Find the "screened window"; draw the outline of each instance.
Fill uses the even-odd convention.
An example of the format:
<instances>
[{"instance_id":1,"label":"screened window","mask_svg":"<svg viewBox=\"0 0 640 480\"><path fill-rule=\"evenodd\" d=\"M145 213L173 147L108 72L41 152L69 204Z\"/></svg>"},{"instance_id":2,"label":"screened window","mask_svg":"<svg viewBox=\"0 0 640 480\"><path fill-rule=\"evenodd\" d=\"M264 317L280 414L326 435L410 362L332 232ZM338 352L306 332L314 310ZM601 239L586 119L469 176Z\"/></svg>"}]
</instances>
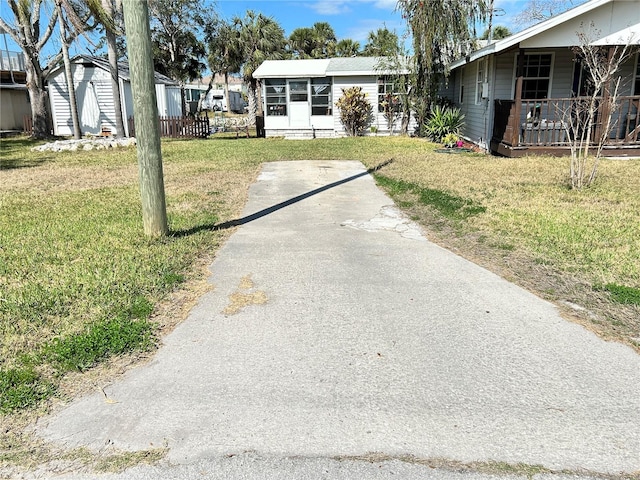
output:
<instances>
[{"instance_id":1,"label":"screened window","mask_svg":"<svg viewBox=\"0 0 640 480\"><path fill-rule=\"evenodd\" d=\"M332 115L332 83L331 78L317 78L311 80L311 91L312 115Z\"/></svg>"},{"instance_id":2,"label":"screened window","mask_svg":"<svg viewBox=\"0 0 640 480\"><path fill-rule=\"evenodd\" d=\"M523 76L522 99L543 99L548 98L549 94L552 60L552 54L525 54L523 69Z\"/></svg>"},{"instance_id":3,"label":"screened window","mask_svg":"<svg viewBox=\"0 0 640 480\"><path fill-rule=\"evenodd\" d=\"M308 99L308 93L307 86L308 82L306 81L289 81L289 94L291 102L306 102Z\"/></svg>"},{"instance_id":4,"label":"screened window","mask_svg":"<svg viewBox=\"0 0 640 480\"><path fill-rule=\"evenodd\" d=\"M283 79L265 79L265 88L266 114L269 116L287 116L286 88L286 81Z\"/></svg>"},{"instance_id":5,"label":"screened window","mask_svg":"<svg viewBox=\"0 0 640 480\"><path fill-rule=\"evenodd\" d=\"M476 90L476 104L481 104L483 97L483 85L487 80L487 59L482 59L477 62Z\"/></svg>"}]
</instances>

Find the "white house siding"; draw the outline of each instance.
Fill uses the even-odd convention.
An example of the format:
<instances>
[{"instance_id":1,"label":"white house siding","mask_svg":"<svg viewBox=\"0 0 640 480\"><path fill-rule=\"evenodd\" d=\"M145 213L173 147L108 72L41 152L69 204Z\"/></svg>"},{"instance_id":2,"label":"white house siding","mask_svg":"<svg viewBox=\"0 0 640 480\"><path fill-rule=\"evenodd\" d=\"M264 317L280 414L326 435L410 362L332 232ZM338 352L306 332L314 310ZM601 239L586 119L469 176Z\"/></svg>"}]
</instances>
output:
<instances>
[{"instance_id":1,"label":"white house siding","mask_svg":"<svg viewBox=\"0 0 640 480\"><path fill-rule=\"evenodd\" d=\"M382 114L377 114L377 78L372 76L343 76L338 77L334 77L333 87L334 113L333 117L334 121L333 127L337 135L344 136L346 132L340 120L340 111L334 104L344 95L342 90L356 86L362 87L363 91L373 108L374 116L374 126L378 126L379 131L383 125L386 130L386 123Z\"/></svg>"},{"instance_id":2,"label":"white house siding","mask_svg":"<svg viewBox=\"0 0 640 480\"><path fill-rule=\"evenodd\" d=\"M488 143L487 132L490 132L490 128L491 118L489 105L492 101L494 85L493 75L492 74L494 61L490 58L487 64L489 89L489 97L484 98L477 102L476 83L478 64L478 60L464 66L464 75L462 75L459 68L456 77L454 96L454 102L465 116L465 126L463 129L463 136L468 139L479 145L485 145ZM464 88L463 100L460 104L460 86L461 82Z\"/></svg>"}]
</instances>

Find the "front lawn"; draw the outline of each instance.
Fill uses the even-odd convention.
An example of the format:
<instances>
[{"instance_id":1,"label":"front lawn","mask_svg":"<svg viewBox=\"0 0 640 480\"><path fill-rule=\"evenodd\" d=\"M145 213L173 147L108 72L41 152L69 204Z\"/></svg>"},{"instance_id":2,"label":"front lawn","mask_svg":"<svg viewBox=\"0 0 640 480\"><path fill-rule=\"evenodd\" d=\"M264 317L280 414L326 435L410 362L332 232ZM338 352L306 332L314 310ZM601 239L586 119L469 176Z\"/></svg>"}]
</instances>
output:
<instances>
[{"instance_id":1,"label":"front lawn","mask_svg":"<svg viewBox=\"0 0 640 480\"><path fill-rule=\"evenodd\" d=\"M568 159L548 158L507 159L473 154L448 155L435 152L438 146L420 139L393 137L300 140L224 138L162 141L170 237L150 242L142 232L135 149L49 153L30 152L34 143L25 139L2 139L0 158L0 416L9 419L21 412L36 413L49 408L48 399L69 397L81 393L152 352L163 334L184 318L195 298L206 289L207 264L232 230L213 228L238 217L246 200L247 188L255 179L263 162L279 160L338 159L359 160L371 168L393 157L394 162L375 173L378 182L410 216L423 225L429 238L560 305L568 318L581 322L604 337L628 343L640 352L640 160L604 160L594 187L578 192L567 189ZM0 446L0 453L21 443L15 440Z\"/></svg>"}]
</instances>

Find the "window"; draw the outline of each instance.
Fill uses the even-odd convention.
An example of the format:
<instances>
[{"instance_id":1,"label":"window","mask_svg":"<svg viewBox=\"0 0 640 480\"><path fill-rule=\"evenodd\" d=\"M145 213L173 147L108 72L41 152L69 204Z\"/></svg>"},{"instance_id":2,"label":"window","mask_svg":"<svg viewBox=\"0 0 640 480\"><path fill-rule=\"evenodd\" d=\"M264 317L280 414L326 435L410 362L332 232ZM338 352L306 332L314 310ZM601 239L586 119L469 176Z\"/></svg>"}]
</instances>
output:
<instances>
[{"instance_id":1,"label":"window","mask_svg":"<svg viewBox=\"0 0 640 480\"><path fill-rule=\"evenodd\" d=\"M311 93L312 115L332 115L332 83L331 78L316 78L311 80Z\"/></svg>"},{"instance_id":2,"label":"window","mask_svg":"<svg viewBox=\"0 0 640 480\"><path fill-rule=\"evenodd\" d=\"M485 58L477 62L476 90L476 104L480 104L483 99L483 85L487 80L487 59Z\"/></svg>"},{"instance_id":3,"label":"window","mask_svg":"<svg viewBox=\"0 0 640 480\"><path fill-rule=\"evenodd\" d=\"M387 99L387 95L391 95L393 92L393 82L392 77L387 76L383 77L378 77L378 112L383 113L384 111L385 100Z\"/></svg>"},{"instance_id":4,"label":"window","mask_svg":"<svg viewBox=\"0 0 640 480\"><path fill-rule=\"evenodd\" d=\"M522 99L544 99L549 97L550 84L553 54L525 54L523 65L523 74Z\"/></svg>"},{"instance_id":5,"label":"window","mask_svg":"<svg viewBox=\"0 0 640 480\"><path fill-rule=\"evenodd\" d=\"M284 79L265 79L265 86L266 108L266 115L271 116L287 116L286 90L286 83Z\"/></svg>"},{"instance_id":6,"label":"window","mask_svg":"<svg viewBox=\"0 0 640 480\"><path fill-rule=\"evenodd\" d=\"M395 111L400 110L401 100L396 90L393 77L388 76L378 78L378 113L384 113L386 104L392 104Z\"/></svg>"},{"instance_id":7,"label":"window","mask_svg":"<svg viewBox=\"0 0 640 480\"><path fill-rule=\"evenodd\" d=\"M289 81L289 97L291 102L306 102L308 99L307 80L301 81Z\"/></svg>"},{"instance_id":8,"label":"window","mask_svg":"<svg viewBox=\"0 0 640 480\"><path fill-rule=\"evenodd\" d=\"M464 92L465 72L465 67L463 66L460 71L460 79L459 100L459 104L463 104L464 100Z\"/></svg>"}]
</instances>

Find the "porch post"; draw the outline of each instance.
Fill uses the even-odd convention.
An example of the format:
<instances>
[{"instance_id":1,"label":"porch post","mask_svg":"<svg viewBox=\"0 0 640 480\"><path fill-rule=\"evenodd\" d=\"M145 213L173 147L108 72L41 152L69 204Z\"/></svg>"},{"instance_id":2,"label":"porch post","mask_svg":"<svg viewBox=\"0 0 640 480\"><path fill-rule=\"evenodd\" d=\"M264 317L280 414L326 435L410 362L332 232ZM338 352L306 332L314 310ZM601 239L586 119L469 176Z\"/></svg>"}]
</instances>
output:
<instances>
[{"instance_id":1,"label":"porch post","mask_svg":"<svg viewBox=\"0 0 640 480\"><path fill-rule=\"evenodd\" d=\"M514 118L512 119L513 123L511 145L514 146L519 146L520 137L519 139L521 127L520 122L522 107L522 90L523 84L524 62L524 49L520 48L519 50L516 74L516 82L514 98Z\"/></svg>"}]
</instances>

